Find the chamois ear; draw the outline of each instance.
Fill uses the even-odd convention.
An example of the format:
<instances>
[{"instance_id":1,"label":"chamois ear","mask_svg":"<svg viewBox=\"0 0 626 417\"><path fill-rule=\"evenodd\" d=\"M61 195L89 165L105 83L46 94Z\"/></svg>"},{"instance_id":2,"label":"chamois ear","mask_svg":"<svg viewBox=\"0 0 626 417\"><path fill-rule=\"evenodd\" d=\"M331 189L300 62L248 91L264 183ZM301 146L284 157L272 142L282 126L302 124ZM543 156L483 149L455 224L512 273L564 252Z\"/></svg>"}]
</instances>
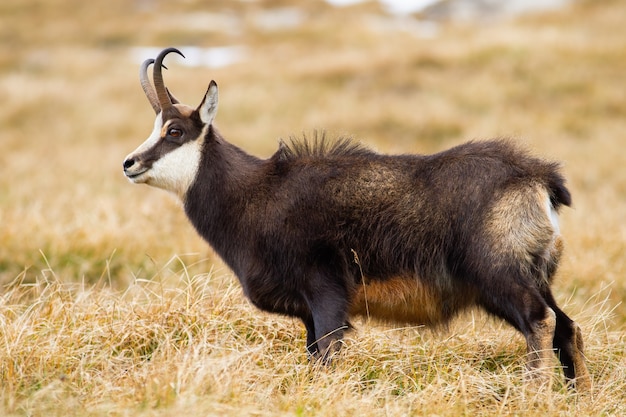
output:
<instances>
[{"instance_id":1,"label":"chamois ear","mask_svg":"<svg viewBox=\"0 0 626 417\"><path fill-rule=\"evenodd\" d=\"M209 85L208 89L203 100L197 109L201 119L205 124L212 124L217 112L218 102L218 89L217 84L213 79Z\"/></svg>"}]
</instances>

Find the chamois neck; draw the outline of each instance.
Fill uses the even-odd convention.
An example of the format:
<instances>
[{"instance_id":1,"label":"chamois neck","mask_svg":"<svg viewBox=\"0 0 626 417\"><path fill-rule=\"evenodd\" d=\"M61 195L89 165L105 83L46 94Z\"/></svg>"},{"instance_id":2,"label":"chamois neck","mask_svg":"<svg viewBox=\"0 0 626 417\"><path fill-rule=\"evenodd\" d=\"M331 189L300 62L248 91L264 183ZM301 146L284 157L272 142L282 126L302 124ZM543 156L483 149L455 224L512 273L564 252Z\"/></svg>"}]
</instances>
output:
<instances>
[{"instance_id":1,"label":"chamois neck","mask_svg":"<svg viewBox=\"0 0 626 417\"><path fill-rule=\"evenodd\" d=\"M216 133L205 142L197 177L187 193L184 203L186 214L200 235L213 247L223 260L238 274L243 266L238 264L240 243L246 239L246 212L251 201L255 199L263 180L263 160L247 153L240 148L228 142Z\"/></svg>"},{"instance_id":2,"label":"chamois neck","mask_svg":"<svg viewBox=\"0 0 626 417\"><path fill-rule=\"evenodd\" d=\"M211 171L225 183L221 185L244 186L256 177L255 173L257 173L262 163L262 159L250 154L220 137L206 146L202 161L201 163L207 171Z\"/></svg>"}]
</instances>

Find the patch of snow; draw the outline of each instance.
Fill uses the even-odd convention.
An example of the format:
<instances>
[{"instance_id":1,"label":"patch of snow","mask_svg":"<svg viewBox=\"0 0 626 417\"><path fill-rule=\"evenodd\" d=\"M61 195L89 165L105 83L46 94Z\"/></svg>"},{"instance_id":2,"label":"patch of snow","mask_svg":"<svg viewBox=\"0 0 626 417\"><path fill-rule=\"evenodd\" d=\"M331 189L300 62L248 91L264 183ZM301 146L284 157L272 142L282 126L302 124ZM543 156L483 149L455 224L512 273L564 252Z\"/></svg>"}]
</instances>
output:
<instances>
[{"instance_id":1,"label":"patch of snow","mask_svg":"<svg viewBox=\"0 0 626 417\"><path fill-rule=\"evenodd\" d=\"M553 10L563 7L570 3L573 0L511 0L507 1L503 0L447 0L449 1L439 2L434 4L425 11L426 16L433 18L438 18L468 21L478 21L503 17L513 16L535 12L539 12Z\"/></svg>"},{"instance_id":2,"label":"patch of snow","mask_svg":"<svg viewBox=\"0 0 626 417\"><path fill-rule=\"evenodd\" d=\"M186 55L184 59L176 54L172 54L167 58L174 60L179 65L194 67L219 68L224 67L240 62L244 60L247 52L245 47L239 46L205 47L189 46L181 46L177 48ZM162 48L148 47L133 47L130 52L132 57L136 62L140 63L149 58L155 58Z\"/></svg>"},{"instance_id":3,"label":"patch of snow","mask_svg":"<svg viewBox=\"0 0 626 417\"><path fill-rule=\"evenodd\" d=\"M418 12L435 3L436 3L442 0L378 0L390 14L409 14ZM334 6L341 7L349 6L364 2L365 0L326 0L326 2Z\"/></svg>"},{"instance_id":4,"label":"patch of snow","mask_svg":"<svg viewBox=\"0 0 626 417\"><path fill-rule=\"evenodd\" d=\"M188 13L173 13L160 16L161 24L164 27L179 27L191 31L211 33L222 33L233 36L240 35L244 29L241 17L233 13L225 12L202 12L197 11Z\"/></svg>"},{"instance_id":5,"label":"patch of snow","mask_svg":"<svg viewBox=\"0 0 626 417\"><path fill-rule=\"evenodd\" d=\"M434 38L438 35L440 27L439 24L433 21L423 20L419 20L409 16L398 15L390 16L371 15L367 20L368 27L372 30L381 33L385 33L394 31L407 33L422 39L429 39Z\"/></svg>"},{"instance_id":6,"label":"patch of snow","mask_svg":"<svg viewBox=\"0 0 626 417\"><path fill-rule=\"evenodd\" d=\"M386 11L391 14L398 15L404 15L416 13L421 11L434 4L442 0L379 0L383 5Z\"/></svg>"},{"instance_id":7,"label":"patch of snow","mask_svg":"<svg viewBox=\"0 0 626 417\"><path fill-rule=\"evenodd\" d=\"M334 6L339 7L343 7L352 5L360 3L361 3L365 0L326 0L326 2Z\"/></svg>"},{"instance_id":8,"label":"patch of snow","mask_svg":"<svg viewBox=\"0 0 626 417\"><path fill-rule=\"evenodd\" d=\"M569 4L573 0L444 0L377 0L390 15L406 15L423 12L430 16L431 10L435 16L440 17L466 20L471 19L481 19L487 17L515 15L525 13L553 10ZM326 0L330 5L341 7L362 3L367 0Z\"/></svg>"},{"instance_id":9,"label":"patch of snow","mask_svg":"<svg viewBox=\"0 0 626 417\"><path fill-rule=\"evenodd\" d=\"M294 7L284 7L282 8L278 8L260 11L255 13L253 22L257 28L268 31L296 28L304 22L305 18L305 14L301 9Z\"/></svg>"}]
</instances>

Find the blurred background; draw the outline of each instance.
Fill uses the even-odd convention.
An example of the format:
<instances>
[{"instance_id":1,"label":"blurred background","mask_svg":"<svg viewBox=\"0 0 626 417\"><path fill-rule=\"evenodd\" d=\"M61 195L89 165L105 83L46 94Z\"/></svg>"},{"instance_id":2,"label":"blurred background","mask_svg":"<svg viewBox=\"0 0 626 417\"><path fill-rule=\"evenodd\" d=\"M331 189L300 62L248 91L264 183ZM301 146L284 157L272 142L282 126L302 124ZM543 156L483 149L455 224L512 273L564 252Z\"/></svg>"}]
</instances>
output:
<instances>
[{"instance_id":1,"label":"blurred background","mask_svg":"<svg viewBox=\"0 0 626 417\"><path fill-rule=\"evenodd\" d=\"M220 108L215 122L227 139L254 154L267 157L275 151L279 139L323 129L333 135L349 135L382 153L435 152L467 140L504 136L514 138L540 156L562 161L574 198L574 208L563 210L562 220L567 249L558 284L560 298L572 297L582 303L595 293L607 291L619 323L626 321L626 310L620 304L626 297L626 155L626 17L623 1L564 0L538 1L471 0L371 1L343 0L246 0L216 1L113 0L90 2L75 0L2 0L0 10L0 283L53 277L63 281L103 282L122 289L138 278L150 279L183 267L200 272L223 267L189 225L177 201L162 191L128 183L121 172L123 158L143 141L152 129L154 114L138 83L138 64L167 46L177 46L188 58L167 57L165 83L180 100L196 107L212 78L220 85Z\"/></svg>"}]
</instances>

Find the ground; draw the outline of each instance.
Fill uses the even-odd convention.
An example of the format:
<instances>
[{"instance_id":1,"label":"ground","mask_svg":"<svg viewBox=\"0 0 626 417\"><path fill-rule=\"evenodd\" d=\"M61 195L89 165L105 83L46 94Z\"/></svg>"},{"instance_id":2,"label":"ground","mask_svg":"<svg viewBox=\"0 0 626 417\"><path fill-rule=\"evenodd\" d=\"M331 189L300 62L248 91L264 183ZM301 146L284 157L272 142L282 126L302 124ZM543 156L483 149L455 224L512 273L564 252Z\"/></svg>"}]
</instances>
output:
<instances>
[{"instance_id":1,"label":"ground","mask_svg":"<svg viewBox=\"0 0 626 417\"><path fill-rule=\"evenodd\" d=\"M461 415L534 414L621 415L625 413L626 235L626 157L622 151L626 134L626 32L621 1L580 1L553 11L485 21L437 21L390 16L374 1L338 9L325 3L272 0L221 2L108 1L106 9L77 1L6 0L0 7L0 89L3 103L0 115L0 350L0 415L166 416L184 413L196 415ZM203 54L204 48L223 46L231 58L172 60L164 79L179 100L198 105L212 78L220 85L220 108L215 122L225 137L257 156L269 156L278 147L278 139L322 129L333 135L351 135L368 146L386 153L435 152L470 139L510 136L540 156L561 161L575 203L562 211L561 224L566 250L553 288L559 303L582 327L595 391L581 396L564 388L557 370L553 390L535 392L523 379L525 342L508 326L477 311L460 317L448 329L394 328L372 322L356 322L339 359L330 369L316 369L306 360L304 327L297 321L258 312L245 300L235 278L195 233L174 198L161 191L128 183L122 173L122 159L145 139L152 129L154 114L139 86L138 69L144 47L171 47Z\"/></svg>"}]
</instances>

